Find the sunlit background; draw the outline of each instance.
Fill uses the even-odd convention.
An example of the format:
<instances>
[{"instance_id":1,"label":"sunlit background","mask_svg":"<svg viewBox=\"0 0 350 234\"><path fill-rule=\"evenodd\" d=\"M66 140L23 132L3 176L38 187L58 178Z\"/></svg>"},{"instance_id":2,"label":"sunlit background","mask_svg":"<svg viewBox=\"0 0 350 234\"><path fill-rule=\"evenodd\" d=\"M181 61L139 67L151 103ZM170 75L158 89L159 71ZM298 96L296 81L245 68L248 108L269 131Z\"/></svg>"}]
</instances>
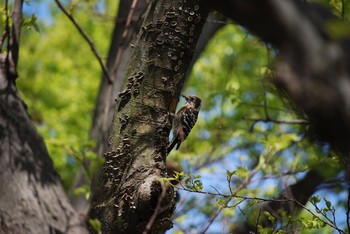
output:
<instances>
[{"instance_id":1,"label":"sunlit background","mask_svg":"<svg viewBox=\"0 0 350 234\"><path fill-rule=\"evenodd\" d=\"M332 181L321 186L315 195L320 197L320 201L317 205L321 208L327 207L325 197L335 209L334 214L328 212L329 217L335 216L338 227L345 228L347 193L344 189L342 169L334 154L329 151L327 144L310 142L305 137L306 123L297 124L293 121L307 121L301 110L297 110L283 93L275 91L270 82L273 78L273 64L277 52L232 22L228 22L212 39L194 66L184 89L183 94L194 94L200 97L203 103L198 122L186 141L179 150L171 153L168 159L180 164L185 174L185 180L179 188L180 199L175 212L174 227L169 233L199 233L208 227L208 233L227 233L237 224L258 216L256 207L260 205L256 200L237 198L229 199L219 195L233 192L242 197L272 199L278 197L281 191L305 176L307 169L315 168ZM89 139L89 134L96 97L101 78L101 69L87 44L69 20L58 9L52 1L25 1L24 8L27 23L22 33L19 70L18 90L28 106L28 110L38 129L44 138L50 154L68 193L89 193L89 184L72 191L74 179L81 167L81 160L86 159L94 160L96 156L92 149L95 143ZM75 18L93 40L99 51L106 60L118 1L70 1L71 10ZM332 229L328 227L314 227L306 231L309 224L304 220L312 220L312 213L304 211L299 220L295 221L303 233L332 233ZM307 207L316 214L315 206L309 203ZM283 228L285 224L277 224L276 229ZM196 188L188 186L195 181ZM339 10L334 2L335 13ZM332 183L334 178L338 178L337 183ZM221 210L224 203L228 207ZM224 24L219 21L212 23ZM90 177L90 171L85 174Z\"/></svg>"}]
</instances>

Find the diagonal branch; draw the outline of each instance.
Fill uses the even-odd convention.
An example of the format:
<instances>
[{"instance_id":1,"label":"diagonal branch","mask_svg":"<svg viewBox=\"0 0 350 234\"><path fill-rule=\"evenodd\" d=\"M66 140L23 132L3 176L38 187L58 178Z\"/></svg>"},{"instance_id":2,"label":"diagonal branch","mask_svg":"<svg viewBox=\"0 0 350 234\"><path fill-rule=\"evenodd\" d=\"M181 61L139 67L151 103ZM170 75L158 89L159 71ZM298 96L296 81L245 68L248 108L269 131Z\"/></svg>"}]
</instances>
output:
<instances>
[{"instance_id":1,"label":"diagonal branch","mask_svg":"<svg viewBox=\"0 0 350 234\"><path fill-rule=\"evenodd\" d=\"M156 207L150 219L147 224L145 229L142 234L146 234L150 233L151 229L152 226L155 221L158 214L161 213L162 209L162 202L166 195L166 189L167 189L163 181L160 181L161 189L161 193L158 199Z\"/></svg>"},{"instance_id":2,"label":"diagonal branch","mask_svg":"<svg viewBox=\"0 0 350 234\"><path fill-rule=\"evenodd\" d=\"M93 41L89 36L81 27L74 18L65 8L59 0L55 0L55 1L58 6L62 11L69 19L72 22L79 32L89 45L94 54L98 61L110 85L111 84L113 83L113 80L108 71L102 60L100 55Z\"/></svg>"}]
</instances>

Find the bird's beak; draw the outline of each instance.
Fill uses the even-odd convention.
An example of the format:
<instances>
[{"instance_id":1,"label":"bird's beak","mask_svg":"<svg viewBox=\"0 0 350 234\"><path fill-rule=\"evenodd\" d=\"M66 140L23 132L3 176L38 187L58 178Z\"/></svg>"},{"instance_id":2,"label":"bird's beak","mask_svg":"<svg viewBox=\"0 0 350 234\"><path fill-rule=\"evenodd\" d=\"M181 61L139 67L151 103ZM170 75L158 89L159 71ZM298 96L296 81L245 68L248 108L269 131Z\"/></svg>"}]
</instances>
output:
<instances>
[{"instance_id":1,"label":"bird's beak","mask_svg":"<svg viewBox=\"0 0 350 234\"><path fill-rule=\"evenodd\" d=\"M187 96L181 94L181 96L187 100L188 99Z\"/></svg>"}]
</instances>

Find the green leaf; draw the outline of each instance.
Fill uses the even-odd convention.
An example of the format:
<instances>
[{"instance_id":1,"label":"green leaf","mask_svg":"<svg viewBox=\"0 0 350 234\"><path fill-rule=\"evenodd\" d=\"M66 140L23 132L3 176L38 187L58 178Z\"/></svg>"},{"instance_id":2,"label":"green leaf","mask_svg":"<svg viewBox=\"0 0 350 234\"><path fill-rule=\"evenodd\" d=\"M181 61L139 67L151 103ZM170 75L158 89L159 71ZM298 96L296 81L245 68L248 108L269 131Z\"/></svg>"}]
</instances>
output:
<instances>
[{"instance_id":1,"label":"green leaf","mask_svg":"<svg viewBox=\"0 0 350 234\"><path fill-rule=\"evenodd\" d=\"M245 178L249 176L250 174L250 172L246 169L248 168L242 167L238 167L236 171L235 170L235 175L236 175L240 178Z\"/></svg>"},{"instance_id":2,"label":"green leaf","mask_svg":"<svg viewBox=\"0 0 350 234\"><path fill-rule=\"evenodd\" d=\"M328 209L331 209L332 207L332 203L328 200L325 198L323 198Z\"/></svg>"},{"instance_id":3,"label":"green leaf","mask_svg":"<svg viewBox=\"0 0 350 234\"><path fill-rule=\"evenodd\" d=\"M320 202L321 200L320 196L318 194L317 196L313 196L310 198L310 202L314 204L316 204Z\"/></svg>"},{"instance_id":4,"label":"green leaf","mask_svg":"<svg viewBox=\"0 0 350 234\"><path fill-rule=\"evenodd\" d=\"M194 185L194 189L197 191L202 191L203 187L202 181L198 180L195 180L193 181Z\"/></svg>"},{"instance_id":5,"label":"green leaf","mask_svg":"<svg viewBox=\"0 0 350 234\"><path fill-rule=\"evenodd\" d=\"M75 196L84 195L87 199L90 195L90 186L86 185L83 185L79 187L74 190L74 194Z\"/></svg>"},{"instance_id":6,"label":"green leaf","mask_svg":"<svg viewBox=\"0 0 350 234\"><path fill-rule=\"evenodd\" d=\"M226 173L227 178L229 178L230 179L235 173L236 175L236 171L231 171L227 170Z\"/></svg>"},{"instance_id":7,"label":"green leaf","mask_svg":"<svg viewBox=\"0 0 350 234\"><path fill-rule=\"evenodd\" d=\"M249 208L257 204L258 203L260 202L257 200L251 200L249 203L248 201L247 208Z\"/></svg>"},{"instance_id":8,"label":"green leaf","mask_svg":"<svg viewBox=\"0 0 350 234\"><path fill-rule=\"evenodd\" d=\"M186 222L187 219L188 221L189 216L187 215L183 215L176 218L176 220L177 223L182 223Z\"/></svg>"},{"instance_id":9,"label":"green leaf","mask_svg":"<svg viewBox=\"0 0 350 234\"><path fill-rule=\"evenodd\" d=\"M226 217L234 217L235 213L235 210L232 208L225 208L223 211L223 216Z\"/></svg>"},{"instance_id":10,"label":"green leaf","mask_svg":"<svg viewBox=\"0 0 350 234\"><path fill-rule=\"evenodd\" d=\"M220 207L226 205L227 200L226 199L216 198L216 204Z\"/></svg>"},{"instance_id":11,"label":"green leaf","mask_svg":"<svg viewBox=\"0 0 350 234\"><path fill-rule=\"evenodd\" d=\"M263 213L268 219L269 220L273 223L275 223L276 220L275 217L272 216L268 211L264 211Z\"/></svg>"},{"instance_id":12,"label":"green leaf","mask_svg":"<svg viewBox=\"0 0 350 234\"><path fill-rule=\"evenodd\" d=\"M24 18L21 23L22 27L27 27L29 29L33 27L34 28L36 32L40 32L40 30L39 26L37 22L37 16L34 14L32 14L31 18Z\"/></svg>"},{"instance_id":13,"label":"green leaf","mask_svg":"<svg viewBox=\"0 0 350 234\"><path fill-rule=\"evenodd\" d=\"M101 222L99 220L95 219L89 219L89 222L92 227L97 233L101 233Z\"/></svg>"}]
</instances>

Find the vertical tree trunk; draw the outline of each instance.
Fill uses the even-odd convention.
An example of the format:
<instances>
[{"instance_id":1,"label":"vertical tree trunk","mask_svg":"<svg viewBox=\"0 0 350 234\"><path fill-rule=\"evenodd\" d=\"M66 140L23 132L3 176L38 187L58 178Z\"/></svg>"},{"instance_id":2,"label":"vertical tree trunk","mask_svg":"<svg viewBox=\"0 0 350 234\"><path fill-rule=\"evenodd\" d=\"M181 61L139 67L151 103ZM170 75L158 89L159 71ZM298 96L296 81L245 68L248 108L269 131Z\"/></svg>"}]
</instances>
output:
<instances>
[{"instance_id":1,"label":"vertical tree trunk","mask_svg":"<svg viewBox=\"0 0 350 234\"><path fill-rule=\"evenodd\" d=\"M44 143L42 139L36 131L23 103L16 92L14 83L8 80L5 67L1 67L0 70L0 175L0 217L1 221L0 228L0 233L12 233L16 234L25 233L87 233L83 223L70 205L58 175L56 173ZM4 57L2 54L1 59L1 64L4 64Z\"/></svg>"},{"instance_id":2,"label":"vertical tree trunk","mask_svg":"<svg viewBox=\"0 0 350 234\"><path fill-rule=\"evenodd\" d=\"M108 131L112 122L113 111L115 106L115 102L114 100L120 90L124 77L128 61L130 57L132 49L129 45L136 40L137 30L142 23L141 16L146 10L146 1L137 1L135 8L131 9L132 2L129 0L120 0L114 28L112 34L110 46L107 59L107 68L114 81L111 85L106 78L104 73L102 73L100 86L97 97L93 117L92 125L90 133L90 138L96 141L95 151L98 158L102 158L106 147ZM86 213L88 205L85 195L75 196L77 195L71 195L71 200L74 207L78 212ZM89 184L90 182L86 175L85 170L81 169L77 175L73 186L72 191L83 184ZM93 194L95 187L99 186L97 181L93 178L91 187L92 191ZM91 162L85 161L86 166L88 168ZM133 13L130 17L130 22L128 21L130 12L132 10ZM97 171L95 176L96 178L101 171Z\"/></svg>"},{"instance_id":3,"label":"vertical tree trunk","mask_svg":"<svg viewBox=\"0 0 350 234\"><path fill-rule=\"evenodd\" d=\"M208 13L206 9L200 8L199 1L178 1L162 0L151 3L130 60L122 90L118 96L112 125L108 142L108 148L105 154L106 160L103 167L102 186L93 198L90 217L99 219L102 224L102 231L108 233L139 233L145 231L163 232L171 227L171 217L175 203L173 190L170 186L163 183L161 179L167 177L166 172L165 158L169 132L171 127L171 116L169 112L174 112L187 70L190 64L198 38Z\"/></svg>"},{"instance_id":4,"label":"vertical tree trunk","mask_svg":"<svg viewBox=\"0 0 350 234\"><path fill-rule=\"evenodd\" d=\"M27 112L25 105L18 95L15 86L15 80L17 76L17 68L20 32L22 17L22 0L15 0L12 12L12 24L11 28L7 17L5 28L7 40L7 51L0 54L0 192L0 233L12 233L16 234L27 233L88 233L82 221L78 216L70 205L60 180L54 168L42 138L38 134ZM10 15L6 12L6 16Z\"/></svg>"}]
</instances>

